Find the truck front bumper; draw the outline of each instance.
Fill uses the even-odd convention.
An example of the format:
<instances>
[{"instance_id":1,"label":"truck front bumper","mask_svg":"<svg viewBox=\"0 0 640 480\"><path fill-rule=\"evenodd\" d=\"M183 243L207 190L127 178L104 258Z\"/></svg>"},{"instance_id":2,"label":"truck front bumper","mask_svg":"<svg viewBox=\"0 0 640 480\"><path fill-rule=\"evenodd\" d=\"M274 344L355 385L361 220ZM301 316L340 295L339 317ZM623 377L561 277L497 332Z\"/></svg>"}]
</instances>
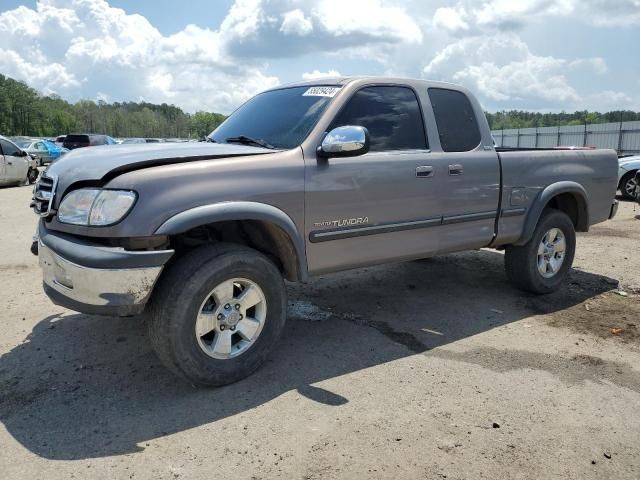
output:
<instances>
[{"instance_id":1,"label":"truck front bumper","mask_svg":"<svg viewBox=\"0 0 640 480\"><path fill-rule=\"evenodd\" d=\"M128 251L121 248L114 248L92 243L83 239L48 230L41 220L38 232L38 250L39 264L43 271L43 285L45 292L55 304L83 313L116 316L128 316L138 314L143 311L155 284L167 262L173 254L173 250L151 251Z\"/></svg>"}]
</instances>

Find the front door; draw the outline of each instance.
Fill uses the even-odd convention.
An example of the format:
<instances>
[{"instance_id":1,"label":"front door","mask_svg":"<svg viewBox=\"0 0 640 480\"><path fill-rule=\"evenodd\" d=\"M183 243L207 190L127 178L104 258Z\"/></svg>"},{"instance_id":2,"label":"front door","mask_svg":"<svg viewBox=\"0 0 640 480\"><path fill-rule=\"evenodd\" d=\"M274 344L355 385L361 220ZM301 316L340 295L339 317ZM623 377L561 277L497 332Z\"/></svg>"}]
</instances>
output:
<instances>
[{"instance_id":1,"label":"front door","mask_svg":"<svg viewBox=\"0 0 640 480\"><path fill-rule=\"evenodd\" d=\"M0 185L5 185L8 181L6 160L3 154L0 151Z\"/></svg>"},{"instance_id":2,"label":"front door","mask_svg":"<svg viewBox=\"0 0 640 480\"><path fill-rule=\"evenodd\" d=\"M23 156L22 158L22 151L14 144L4 139L0 139L0 146L4 155L5 173L5 178L7 183L11 183L26 179L26 170L24 167L25 161Z\"/></svg>"},{"instance_id":3,"label":"front door","mask_svg":"<svg viewBox=\"0 0 640 480\"><path fill-rule=\"evenodd\" d=\"M394 259L400 260L420 256L438 249L437 231L442 209L436 172L441 171L446 160L432 157L428 149L426 133L419 103L415 93L411 88L399 86L369 86L357 91L337 116L329 130L339 126L353 125L366 127L369 131L371 142L370 152L362 156L324 159L305 158L305 215L309 272L313 274L373 264Z\"/></svg>"}]
</instances>

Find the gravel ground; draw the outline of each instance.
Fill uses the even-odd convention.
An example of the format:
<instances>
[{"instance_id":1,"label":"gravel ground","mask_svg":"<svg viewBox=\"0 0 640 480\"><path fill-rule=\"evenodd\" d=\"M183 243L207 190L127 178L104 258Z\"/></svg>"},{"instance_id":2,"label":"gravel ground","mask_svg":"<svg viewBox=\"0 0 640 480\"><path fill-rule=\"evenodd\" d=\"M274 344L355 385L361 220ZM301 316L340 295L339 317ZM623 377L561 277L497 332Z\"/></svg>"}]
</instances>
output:
<instances>
[{"instance_id":1,"label":"gravel ground","mask_svg":"<svg viewBox=\"0 0 640 480\"><path fill-rule=\"evenodd\" d=\"M0 472L7 479L118 478L146 479L277 478L594 479L640 479L640 299L639 210L629 203L622 204L617 218L579 236L575 267L565 288L544 298L521 293L506 283L501 253L483 250L320 277L306 285L290 285L288 330L268 363L250 378L225 388L198 390L176 379L162 367L150 349L140 319L116 319L82 315L55 306L42 294L37 259L27 251L37 219L28 210L31 187L0 188L0 276L0 325Z\"/></svg>"}]
</instances>

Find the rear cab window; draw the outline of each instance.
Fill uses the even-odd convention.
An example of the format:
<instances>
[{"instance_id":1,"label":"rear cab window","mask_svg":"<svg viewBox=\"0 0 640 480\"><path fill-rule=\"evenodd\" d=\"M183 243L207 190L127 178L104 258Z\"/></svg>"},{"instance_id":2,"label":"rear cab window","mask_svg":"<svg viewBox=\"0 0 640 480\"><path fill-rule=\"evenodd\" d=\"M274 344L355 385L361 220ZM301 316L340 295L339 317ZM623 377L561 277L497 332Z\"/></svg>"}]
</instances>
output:
<instances>
[{"instance_id":1,"label":"rear cab window","mask_svg":"<svg viewBox=\"0 0 640 480\"><path fill-rule=\"evenodd\" d=\"M460 152L474 150L481 142L481 136L474 110L469 100L465 94L459 91L441 88L429 88L428 92L435 118L442 150L446 152Z\"/></svg>"},{"instance_id":2,"label":"rear cab window","mask_svg":"<svg viewBox=\"0 0 640 480\"><path fill-rule=\"evenodd\" d=\"M370 137L370 151L419 150L427 150L428 146L421 109L415 92L410 87L396 86L372 86L362 88L353 95L334 120L330 130L337 127L350 125L364 127L368 129Z\"/></svg>"},{"instance_id":3,"label":"rear cab window","mask_svg":"<svg viewBox=\"0 0 640 480\"><path fill-rule=\"evenodd\" d=\"M89 136L87 135L68 135L65 139L63 144L65 147L68 146L74 147L77 146L88 146L90 141Z\"/></svg>"}]
</instances>

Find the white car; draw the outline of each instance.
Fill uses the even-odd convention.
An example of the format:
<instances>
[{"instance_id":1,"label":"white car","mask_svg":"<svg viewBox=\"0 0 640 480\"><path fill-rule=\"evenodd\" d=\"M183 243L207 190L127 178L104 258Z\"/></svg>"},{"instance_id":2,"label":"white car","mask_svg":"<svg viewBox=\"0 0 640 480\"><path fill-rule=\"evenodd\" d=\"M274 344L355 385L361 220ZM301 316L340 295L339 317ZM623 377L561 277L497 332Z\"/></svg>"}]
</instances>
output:
<instances>
[{"instance_id":1,"label":"white car","mask_svg":"<svg viewBox=\"0 0 640 480\"><path fill-rule=\"evenodd\" d=\"M35 182L38 176L37 161L33 158L25 151L21 149L13 142L4 137L0 136L0 185L19 185L25 182L30 184Z\"/></svg>"},{"instance_id":2,"label":"white car","mask_svg":"<svg viewBox=\"0 0 640 480\"><path fill-rule=\"evenodd\" d=\"M635 177L636 173L640 170L640 155L634 155L636 156L623 157L619 159L619 166L618 177L619 185L618 187L621 192L623 198L630 200L636 199L635 198L634 194L637 184Z\"/></svg>"}]
</instances>

